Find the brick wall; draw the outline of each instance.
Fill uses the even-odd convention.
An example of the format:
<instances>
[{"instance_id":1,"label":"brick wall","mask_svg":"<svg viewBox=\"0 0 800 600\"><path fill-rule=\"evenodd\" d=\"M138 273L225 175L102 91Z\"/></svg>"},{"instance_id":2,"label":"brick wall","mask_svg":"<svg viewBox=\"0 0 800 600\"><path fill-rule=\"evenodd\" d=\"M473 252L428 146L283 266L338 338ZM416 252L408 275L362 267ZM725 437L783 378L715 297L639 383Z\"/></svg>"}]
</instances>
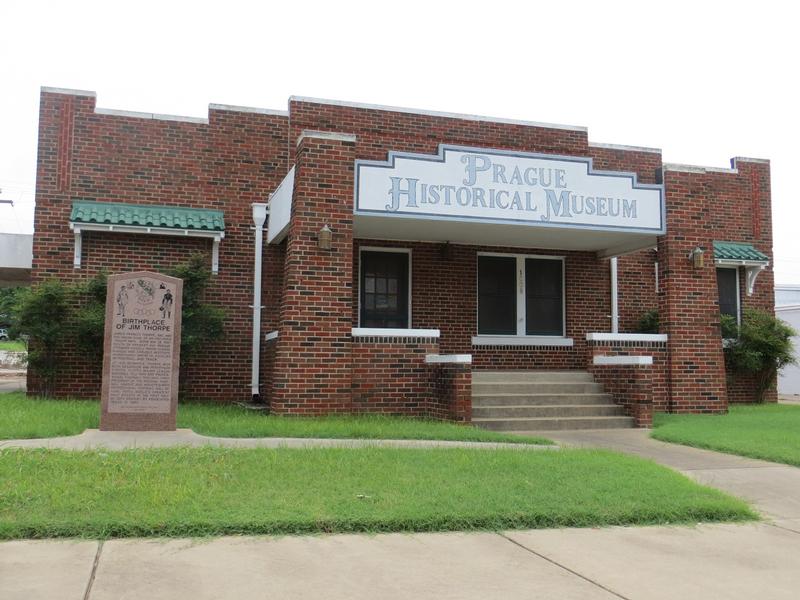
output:
<instances>
[{"instance_id":1,"label":"brick wall","mask_svg":"<svg viewBox=\"0 0 800 600\"><path fill-rule=\"evenodd\" d=\"M653 379L655 372L653 366L643 365L594 365L590 369L598 383L602 383L606 392L612 394L616 402L624 407L627 415L633 417L636 427L651 427L654 408L653 397Z\"/></svg>"},{"instance_id":2,"label":"brick wall","mask_svg":"<svg viewBox=\"0 0 800 600\"><path fill-rule=\"evenodd\" d=\"M648 249L618 258L618 293L619 331L625 333L638 333L638 325L640 320L645 313L652 310L658 310L658 299L655 288L655 266L658 252Z\"/></svg>"},{"instance_id":3,"label":"brick wall","mask_svg":"<svg viewBox=\"0 0 800 600\"><path fill-rule=\"evenodd\" d=\"M586 363L590 371L594 373L601 371L608 372L610 368L606 365L593 365L594 356L649 356L653 358L653 363L650 369L651 373L649 377L652 390L652 402L654 410L658 412L666 412L671 410L670 399L667 342L621 341L601 341L593 340L588 343L588 351Z\"/></svg>"},{"instance_id":4,"label":"brick wall","mask_svg":"<svg viewBox=\"0 0 800 600\"><path fill-rule=\"evenodd\" d=\"M463 423L471 423L472 393L471 383L472 379L472 371L469 364L439 364L437 365L429 365L429 375L433 381L432 385L433 393L430 412L431 417Z\"/></svg>"},{"instance_id":5,"label":"brick wall","mask_svg":"<svg viewBox=\"0 0 800 600\"><path fill-rule=\"evenodd\" d=\"M669 334L669 376L673 410L684 412L718 412L726 410L728 399L726 378L721 339L718 294L712 248L714 239L749 242L772 259L772 236L768 164L738 161L738 172L678 168L665 170L664 179L667 195L667 235L659 239L659 267L663 290L659 295L662 332ZM760 275L752 298L742 294L742 307L759 306L772 311L774 306L773 277L771 267ZM697 246L707 251L704 267L695 268L687 256ZM742 396L741 386L736 395Z\"/></svg>"},{"instance_id":6,"label":"brick wall","mask_svg":"<svg viewBox=\"0 0 800 600\"><path fill-rule=\"evenodd\" d=\"M253 237L250 203L265 201L289 169L286 147L288 120L285 116L228 110L209 110L208 123L133 117L95 113L95 97L86 95L59 94L43 91L41 98L32 279L35 283L54 276L68 283L89 278L104 266L112 273L133 269L162 269L184 261L192 250L211 250L208 241L137 235L89 234L84 237L82 269L72 268L73 236L67 225L73 199L167 205L225 210L226 236L220 245L220 267L208 294L208 300L226 308L226 338L212 345L193 363L186 378L191 396L222 401L250 399L249 373L251 328ZM99 397L99 366L85 362L72 347L65 348L61 360L63 366L56 394ZM263 330L274 328L275 318L268 308ZM274 298L269 289L273 278L265 276L265 297ZM34 373L29 388L32 394L40 390ZM265 259L275 256L280 250L266 249ZM269 273L271 260L265 260L265 274Z\"/></svg>"},{"instance_id":7,"label":"brick wall","mask_svg":"<svg viewBox=\"0 0 800 600\"><path fill-rule=\"evenodd\" d=\"M352 412L395 414L414 416L431 416L431 404L433 400L433 393L425 359L426 355L438 353L438 344L436 338L359 337L353 339L352 358Z\"/></svg>"},{"instance_id":8,"label":"brick wall","mask_svg":"<svg viewBox=\"0 0 800 600\"><path fill-rule=\"evenodd\" d=\"M585 156L589 155L588 136L586 130L560 129L478 120L451 118L387 110L371 109L322 103L291 98L289 103L290 117L289 141L290 145L306 130L344 132L356 135L356 158L385 160L388 151L407 151L433 154L437 152L440 143L459 144L470 146L525 150L526 151Z\"/></svg>"},{"instance_id":9,"label":"brick wall","mask_svg":"<svg viewBox=\"0 0 800 600\"><path fill-rule=\"evenodd\" d=\"M262 394L262 401L269 403L273 389L275 377L277 346L277 337L272 337L271 339L263 341L261 345L260 372L260 379Z\"/></svg>"}]
</instances>

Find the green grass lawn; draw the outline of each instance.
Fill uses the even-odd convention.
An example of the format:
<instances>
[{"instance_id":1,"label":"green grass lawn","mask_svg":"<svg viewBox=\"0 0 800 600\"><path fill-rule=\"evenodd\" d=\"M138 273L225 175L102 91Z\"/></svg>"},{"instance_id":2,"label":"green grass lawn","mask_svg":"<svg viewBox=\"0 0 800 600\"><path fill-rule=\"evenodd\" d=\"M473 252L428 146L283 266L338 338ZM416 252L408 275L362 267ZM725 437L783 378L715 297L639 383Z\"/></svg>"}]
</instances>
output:
<instances>
[{"instance_id":1,"label":"green grass lawn","mask_svg":"<svg viewBox=\"0 0 800 600\"><path fill-rule=\"evenodd\" d=\"M385 416L348 416L300 418L272 416L233 405L218 405L191 403L181 403L178 408L178 427L191 429L202 435L226 437L309 437L332 438L449 440L540 444L553 443L546 439L498 433L448 422ZM28 397L22 392L0 394L0 439L22 439L55 437L79 434L88 428L98 428L100 407L97 401L85 400L48 400Z\"/></svg>"},{"instance_id":2,"label":"green grass lawn","mask_svg":"<svg viewBox=\"0 0 800 600\"><path fill-rule=\"evenodd\" d=\"M659 414L655 416L653 437L660 440L793 465L800 466L800 406L773 404L763 405L731 406L728 415L675 415Z\"/></svg>"},{"instance_id":3,"label":"green grass lawn","mask_svg":"<svg viewBox=\"0 0 800 600\"><path fill-rule=\"evenodd\" d=\"M0 343L0 351L5 351L22 352L26 351L26 347L23 342L18 340L10 341L2 340Z\"/></svg>"},{"instance_id":4,"label":"green grass lawn","mask_svg":"<svg viewBox=\"0 0 800 600\"><path fill-rule=\"evenodd\" d=\"M0 538L181 536L339 532L430 531L679 523L752 520L758 517L745 503L644 459L598 450L553 450L395 449L374 447L357 449L223 449L207 447L119 451L0 450Z\"/></svg>"}]
</instances>

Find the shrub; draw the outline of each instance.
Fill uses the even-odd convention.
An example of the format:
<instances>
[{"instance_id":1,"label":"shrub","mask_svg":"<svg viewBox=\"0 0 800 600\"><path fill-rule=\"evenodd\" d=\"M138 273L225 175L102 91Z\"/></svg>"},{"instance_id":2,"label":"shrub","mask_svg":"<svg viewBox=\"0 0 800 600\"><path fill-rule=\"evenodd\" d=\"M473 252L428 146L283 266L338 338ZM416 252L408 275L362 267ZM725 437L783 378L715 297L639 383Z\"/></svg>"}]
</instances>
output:
<instances>
[{"instance_id":1,"label":"shrub","mask_svg":"<svg viewBox=\"0 0 800 600\"><path fill-rule=\"evenodd\" d=\"M166 271L169 275L183 279L181 334L181 386L183 388L186 366L197 353L211 342L223 337L225 312L220 308L204 302L205 291L210 283L212 275L207 265L207 256L201 253L195 253L189 257L187 262ZM75 323L77 345L88 354L102 361L103 354L105 319L105 304L107 289L107 273L102 271L89 281L75 286L72 290L77 296L81 297L80 306L75 312L73 319Z\"/></svg>"},{"instance_id":2,"label":"shrub","mask_svg":"<svg viewBox=\"0 0 800 600\"><path fill-rule=\"evenodd\" d=\"M75 285L72 290L75 295L81 297L83 301L75 311L74 318L76 341L79 348L88 355L101 361L103 355L105 316L105 307L107 284L107 274L106 270L102 270L87 282Z\"/></svg>"},{"instance_id":3,"label":"shrub","mask_svg":"<svg viewBox=\"0 0 800 600\"><path fill-rule=\"evenodd\" d=\"M181 330L181 363L182 367L212 341L222 338L224 334L224 326L225 310L204 302L205 291L211 280L212 275L206 264L206 255L198 252L190 256L187 262L167 271L167 274L183 280L183 296Z\"/></svg>"},{"instance_id":4,"label":"shrub","mask_svg":"<svg viewBox=\"0 0 800 600\"><path fill-rule=\"evenodd\" d=\"M644 313L640 318L637 325L637 333L651 333L655 334L659 333L659 329L660 323L658 310L653 309Z\"/></svg>"},{"instance_id":5,"label":"shrub","mask_svg":"<svg viewBox=\"0 0 800 600\"><path fill-rule=\"evenodd\" d=\"M27 289L18 294L18 300L15 310L15 320L12 330L15 335L24 334L29 336L32 342L28 354L28 364L34 368L42 378L44 384L42 391L44 395L52 395L58 370L58 352L67 334L69 309L67 288L59 280L49 280Z\"/></svg>"},{"instance_id":6,"label":"shrub","mask_svg":"<svg viewBox=\"0 0 800 600\"><path fill-rule=\"evenodd\" d=\"M741 325L737 327L736 319L727 315L722 316L722 335L727 340L724 349L726 363L736 372L753 375L756 381L756 400L762 403L766 392L774 382L778 371L786 365L795 363L794 350L791 339L796 333L790 326L766 311L751 309L744 309Z\"/></svg>"}]
</instances>

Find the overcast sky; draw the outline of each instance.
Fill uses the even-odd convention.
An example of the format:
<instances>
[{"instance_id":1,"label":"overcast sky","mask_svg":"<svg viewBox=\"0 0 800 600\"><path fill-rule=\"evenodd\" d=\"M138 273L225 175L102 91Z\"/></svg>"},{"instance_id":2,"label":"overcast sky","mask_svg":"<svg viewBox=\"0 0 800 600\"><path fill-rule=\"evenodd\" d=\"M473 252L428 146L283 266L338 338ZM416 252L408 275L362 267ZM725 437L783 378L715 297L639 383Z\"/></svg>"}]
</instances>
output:
<instances>
[{"instance_id":1,"label":"overcast sky","mask_svg":"<svg viewBox=\"0 0 800 600\"><path fill-rule=\"evenodd\" d=\"M99 107L205 117L208 102L285 109L289 95L297 95L587 126L591 141L661 147L665 161L727 167L732 156L771 158L774 237L777 282L800 284L800 212L794 183L800 138L797 15L790 2L618 2L520 1L448 2L405 0L400 2L296 1L271 2L71 1L50 2L0 0L0 199L14 200L14 208L0 203L0 231L32 232L39 88L44 85L97 91Z\"/></svg>"}]
</instances>

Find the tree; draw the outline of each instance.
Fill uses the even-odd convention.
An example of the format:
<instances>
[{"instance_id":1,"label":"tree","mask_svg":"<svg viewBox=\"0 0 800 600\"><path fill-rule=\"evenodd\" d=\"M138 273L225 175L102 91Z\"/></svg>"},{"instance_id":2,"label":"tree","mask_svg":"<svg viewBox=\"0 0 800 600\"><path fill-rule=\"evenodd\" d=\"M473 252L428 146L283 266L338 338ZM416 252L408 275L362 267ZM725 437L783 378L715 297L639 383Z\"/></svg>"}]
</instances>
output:
<instances>
[{"instance_id":1,"label":"tree","mask_svg":"<svg viewBox=\"0 0 800 600\"><path fill-rule=\"evenodd\" d=\"M18 304L20 294L24 293L25 288L21 287L11 287L9 288L0 288L0 327L8 327L14 324L16 307Z\"/></svg>"},{"instance_id":2,"label":"tree","mask_svg":"<svg viewBox=\"0 0 800 600\"><path fill-rule=\"evenodd\" d=\"M756 382L756 401L763 402L766 391L771 387L779 370L787 365L796 363L791 337L797 334L791 327L770 313L762 310L744 309L741 326L737 325L736 319L728 315L722 315L722 334L726 341L724 350L726 363L736 372L753 375Z\"/></svg>"},{"instance_id":3,"label":"tree","mask_svg":"<svg viewBox=\"0 0 800 600\"><path fill-rule=\"evenodd\" d=\"M44 383L43 390L44 395L52 395L55 388L55 380L58 369L58 352L62 345L67 333L69 309L67 289L62 282L53 279L41 283L20 293L15 310L16 315L12 330L15 335L26 334L32 339L28 354L28 362L42 377Z\"/></svg>"}]
</instances>

